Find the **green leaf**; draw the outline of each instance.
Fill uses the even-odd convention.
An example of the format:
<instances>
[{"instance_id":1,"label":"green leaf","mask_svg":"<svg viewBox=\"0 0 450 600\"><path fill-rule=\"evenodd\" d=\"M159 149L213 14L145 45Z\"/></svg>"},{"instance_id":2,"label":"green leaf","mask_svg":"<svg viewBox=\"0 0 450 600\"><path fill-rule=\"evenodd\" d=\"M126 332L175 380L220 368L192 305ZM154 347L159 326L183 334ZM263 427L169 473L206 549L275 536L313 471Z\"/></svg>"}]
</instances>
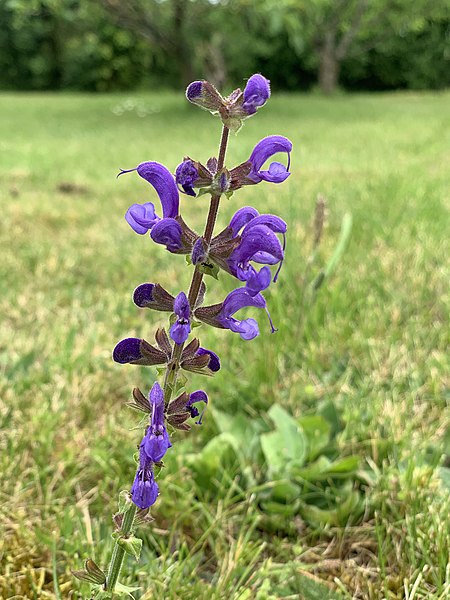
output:
<instances>
[{"instance_id":1,"label":"green leaf","mask_svg":"<svg viewBox=\"0 0 450 600\"><path fill-rule=\"evenodd\" d=\"M125 552L129 554L134 557L137 561L139 560L143 542L142 539L138 538L134 536L128 537L119 537L117 540L117 544L125 550Z\"/></svg>"},{"instance_id":2,"label":"green leaf","mask_svg":"<svg viewBox=\"0 0 450 600\"><path fill-rule=\"evenodd\" d=\"M218 266L216 264L210 263L202 263L197 265L197 268L199 272L204 274L212 276L214 279L218 280L218 275L220 270Z\"/></svg>"},{"instance_id":3,"label":"green leaf","mask_svg":"<svg viewBox=\"0 0 450 600\"><path fill-rule=\"evenodd\" d=\"M226 471L233 471L236 466L240 463L240 458L237 444L235 439L230 433L221 433L210 441L199 454L189 455L186 458L187 463L194 473L197 484L203 489L208 490L216 489L217 482L223 481L223 473Z\"/></svg>"},{"instance_id":4,"label":"green leaf","mask_svg":"<svg viewBox=\"0 0 450 600\"><path fill-rule=\"evenodd\" d=\"M359 466L360 460L361 460L359 456L349 456L337 460L331 463L328 469L329 475L334 477L339 476L347 477L347 476L355 474Z\"/></svg>"},{"instance_id":5,"label":"green leaf","mask_svg":"<svg viewBox=\"0 0 450 600\"><path fill-rule=\"evenodd\" d=\"M329 443L331 431L331 425L325 418L320 415L304 416L297 420L303 431L304 432L308 442L308 460L314 460Z\"/></svg>"},{"instance_id":6,"label":"green leaf","mask_svg":"<svg viewBox=\"0 0 450 600\"><path fill-rule=\"evenodd\" d=\"M137 591L141 589L140 587L135 587L127 586L118 582L117 582L114 590L114 594L123 595L133 598L132 593Z\"/></svg>"},{"instance_id":7,"label":"green leaf","mask_svg":"<svg viewBox=\"0 0 450 600\"><path fill-rule=\"evenodd\" d=\"M271 419L276 425L276 430L272 432L262 434L260 437L261 446L269 469L281 473L287 472L293 463L297 466L302 466L306 457L307 447L307 441L302 429L294 419L283 408L278 405L273 405L270 409L268 413Z\"/></svg>"},{"instance_id":8,"label":"green leaf","mask_svg":"<svg viewBox=\"0 0 450 600\"><path fill-rule=\"evenodd\" d=\"M329 477L328 472L329 467L331 462L328 458L324 456L320 456L315 462L311 463L306 466L302 468L296 468L292 469L292 475L296 478L310 482L317 481L325 480Z\"/></svg>"}]
</instances>

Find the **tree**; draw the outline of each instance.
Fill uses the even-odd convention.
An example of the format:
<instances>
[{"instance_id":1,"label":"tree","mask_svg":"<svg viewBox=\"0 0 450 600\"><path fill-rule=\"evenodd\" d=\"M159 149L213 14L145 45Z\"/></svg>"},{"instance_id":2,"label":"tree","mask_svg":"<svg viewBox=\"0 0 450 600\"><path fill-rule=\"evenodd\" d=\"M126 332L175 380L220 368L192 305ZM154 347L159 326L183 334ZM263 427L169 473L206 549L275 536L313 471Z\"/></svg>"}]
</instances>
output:
<instances>
[{"instance_id":1,"label":"tree","mask_svg":"<svg viewBox=\"0 0 450 600\"><path fill-rule=\"evenodd\" d=\"M417 31L427 26L429 20L442 18L443 14L448 15L448 5L446 0L364 0L280 0L265 0L264 6L268 11L276 10L283 15L274 17L280 28L285 29L293 49L300 54L311 51L311 59L318 72L318 85L324 93L329 94L335 90L339 82L341 68L344 60L378 47L399 35L403 36L412 31Z\"/></svg>"}]
</instances>

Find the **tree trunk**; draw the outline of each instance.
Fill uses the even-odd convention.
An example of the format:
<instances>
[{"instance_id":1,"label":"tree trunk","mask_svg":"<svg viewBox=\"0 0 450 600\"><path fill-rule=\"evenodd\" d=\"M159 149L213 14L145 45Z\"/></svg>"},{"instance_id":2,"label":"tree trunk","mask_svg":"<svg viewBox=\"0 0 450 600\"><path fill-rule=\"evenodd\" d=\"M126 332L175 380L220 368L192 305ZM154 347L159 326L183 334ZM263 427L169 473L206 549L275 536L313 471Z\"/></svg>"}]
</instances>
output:
<instances>
[{"instance_id":1,"label":"tree trunk","mask_svg":"<svg viewBox=\"0 0 450 600\"><path fill-rule=\"evenodd\" d=\"M320 51L320 61L318 81L320 88L324 94L329 95L335 92L339 81L340 63L337 56L335 41L335 36L332 32L327 32Z\"/></svg>"},{"instance_id":2,"label":"tree trunk","mask_svg":"<svg viewBox=\"0 0 450 600\"><path fill-rule=\"evenodd\" d=\"M174 16L174 20L173 24L174 28L175 58L179 67L180 79L181 84L185 87L195 79L192 61L192 52L189 40L185 33L188 4L187 0L173 0Z\"/></svg>"}]
</instances>

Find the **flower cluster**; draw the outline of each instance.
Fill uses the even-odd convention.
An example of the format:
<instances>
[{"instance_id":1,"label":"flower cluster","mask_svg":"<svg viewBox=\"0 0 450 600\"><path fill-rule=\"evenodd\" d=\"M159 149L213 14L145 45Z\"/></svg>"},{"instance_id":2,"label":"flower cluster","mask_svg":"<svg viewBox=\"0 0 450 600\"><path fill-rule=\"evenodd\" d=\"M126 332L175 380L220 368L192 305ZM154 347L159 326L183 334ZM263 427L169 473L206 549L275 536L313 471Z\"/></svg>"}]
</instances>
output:
<instances>
[{"instance_id":1,"label":"flower cluster","mask_svg":"<svg viewBox=\"0 0 450 600\"><path fill-rule=\"evenodd\" d=\"M291 142L283 136L271 135L259 141L246 161L229 170L224 166L224 159L229 130L237 132L245 119L251 117L270 97L269 81L259 74L251 76L244 90L237 89L225 99L208 81L195 81L188 86L186 94L188 100L219 117L224 125L219 158L211 157L204 163L186 156L172 173L159 162L143 162L133 169L121 170L119 175L134 171L152 186L161 202L162 216L158 215L153 202L131 205L124 216L127 222L138 235L149 234L154 242L164 246L171 254L184 254L193 268L193 276L189 292L179 291L174 295L158 283L143 282L133 292L133 302L140 308L169 313L169 327L156 329L154 345L138 337L125 338L114 347L113 358L117 363L160 367L160 373L164 375L164 384L154 383L147 397L135 387L130 407L147 414L148 419L145 434L139 446L139 462L131 493L132 502L142 510L155 504L159 491L155 478L155 467L162 468L164 455L172 447L171 438L173 430L190 430L189 419L193 418L201 425L203 415L195 404L202 403L205 408L209 400L203 390L187 392L178 376L180 370L211 376L220 369L220 360L216 353L201 346L198 338L189 339L194 328L202 324L238 333L243 340L251 340L259 334L258 322L253 318L238 318L239 310L246 308L264 309L268 316L272 332L276 331L269 314L263 293L277 278L284 259L287 226L284 220L274 214L261 214L252 206L244 206L235 213L226 227L213 237L213 232L219 200L223 194L229 196L244 186L253 186L263 182L280 184L289 177ZM211 195L211 206L216 202L216 211L211 211L203 235L189 228L180 214L180 197L199 198L207 193ZM219 303L204 306L206 288L203 279L206 274L216 274L221 270L236 280L238 286ZM271 159L279 154L286 156L286 164Z\"/></svg>"}]
</instances>

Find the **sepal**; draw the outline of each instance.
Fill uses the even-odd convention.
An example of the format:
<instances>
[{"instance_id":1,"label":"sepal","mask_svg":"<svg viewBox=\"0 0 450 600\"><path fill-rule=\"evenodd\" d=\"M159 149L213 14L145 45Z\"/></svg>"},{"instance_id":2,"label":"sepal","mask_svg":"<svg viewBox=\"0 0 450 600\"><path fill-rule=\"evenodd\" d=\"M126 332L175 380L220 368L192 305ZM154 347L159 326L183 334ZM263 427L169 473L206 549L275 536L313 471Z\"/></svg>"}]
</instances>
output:
<instances>
[{"instance_id":1,"label":"sepal","mask_svg":"<svg viewBox=\"0 0 450 600\"><path fill-rule=\"evenodd\" d=\"M126 403L129 407L137 411L142 412L146 414L151 414L151 408L148 400L140 390L139 388L134 388L132 393L133 395L133 400Z\"/></svg>"},{"instance_id":2,"label":"sepal","mask_svg":"<svg viewBox=\"0 0 450 600\"><path fill-rule=\"evenodd\" d=\"M97 585L103 585L106 581L106 575L98 566L92 559L88 558L85 562L84 569L82 570L72 571L72 573L77 579Z\"/></svg>"}]
</instances>

